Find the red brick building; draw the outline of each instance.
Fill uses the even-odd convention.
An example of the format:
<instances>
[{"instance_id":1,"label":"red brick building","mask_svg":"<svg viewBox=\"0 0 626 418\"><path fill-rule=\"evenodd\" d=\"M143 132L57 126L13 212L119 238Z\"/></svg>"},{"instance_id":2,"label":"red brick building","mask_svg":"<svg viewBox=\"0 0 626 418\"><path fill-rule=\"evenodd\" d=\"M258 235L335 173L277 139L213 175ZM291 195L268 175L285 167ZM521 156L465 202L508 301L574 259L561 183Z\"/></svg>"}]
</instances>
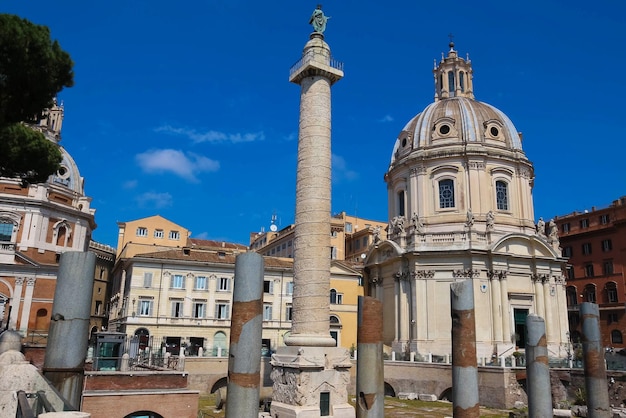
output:
<instances>
[{"instance_id":1,"label":"red brick building","mask_svg":"<svg viewBox=\"0 0 626 418\"><path fill-rule=\"evenodd\" d=\"M626 263L626 195L613 202L610 206L598 209L594 207L591 211L577 212L563 216L555 217L555 221L558 226L562 255L569 258L566 293L571 337L574 342L580 340L581 328L578 305L583 302L593 302L599 305L602 342L605 347L625 348L626 318L625 304L626 300L626 285L624 275Z\"/></svg>"}]
</instances>

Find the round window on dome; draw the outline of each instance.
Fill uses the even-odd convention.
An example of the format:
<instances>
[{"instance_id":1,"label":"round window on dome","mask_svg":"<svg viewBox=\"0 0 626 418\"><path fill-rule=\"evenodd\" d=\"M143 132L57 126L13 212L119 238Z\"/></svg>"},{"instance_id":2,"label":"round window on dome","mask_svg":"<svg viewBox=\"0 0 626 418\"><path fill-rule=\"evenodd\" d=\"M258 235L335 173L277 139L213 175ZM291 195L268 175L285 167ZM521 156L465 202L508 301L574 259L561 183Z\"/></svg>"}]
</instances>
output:
<instances>
[{"instance_id":1,"label":"round window on dome","mask_svg":"<svg viewBox=\"0 0 626 418\"><path fill-rule=\"evenodd\" d=\"M69 171L66 166L61 166L57 172L57 176L64 179L68 177L69 177Z\"/></svg>"},{"instance_id":2,"label":"round window on dome","mask_svg":"<svg viewBox=\"0 0 626 418\"><path fill-rule=\"evenodd\" d=\"M446 135L450 133L450 126L446 124L439 126L439 133L443 135Z\"/></svg>"},{"instance_id":3,"label":"round window on dome","mask_svg":"<svg viewBox=\"0 0 626 418\"><path fill-rule=\"evenodd\" d=\"M402 147L405 147L407 143L407 141L406 137L402 139Z\"/></svg>"},{"instance_id":4,"label":"round window on dome","mask_svg":"<svg viewBox=\"0 0 626 418\"><path fill-rule=\"evenodd\" d=\"M492 136L497 137L499 134L499 129L497 127L493 126L490 128L490 132Z\"/></svg>"}]
</instances>

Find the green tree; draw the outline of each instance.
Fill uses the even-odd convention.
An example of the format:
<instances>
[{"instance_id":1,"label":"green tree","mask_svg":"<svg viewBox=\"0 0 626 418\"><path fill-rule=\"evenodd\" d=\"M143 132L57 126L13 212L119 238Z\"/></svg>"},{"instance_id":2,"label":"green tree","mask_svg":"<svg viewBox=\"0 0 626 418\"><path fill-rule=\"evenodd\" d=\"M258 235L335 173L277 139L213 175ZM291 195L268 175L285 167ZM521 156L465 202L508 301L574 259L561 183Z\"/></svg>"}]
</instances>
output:
<instances>
[{"instance_id":1,"label":"green tree","mask_svg":"<svg viewBox=\"0 0 626 418\"><path fill-rule=\"evenodd\" d=\"M62 158L60 150L41 133L25 127L23 123L33 122L41 115L42 111L52 106L54 97L65 87L71 87L73 83L73 63L68 53L62 50L57 41L51 41L48 27L34 24L27 20L14 15L0 14L0 176L20 178L24 184L34 182L43 182L58 169Z\"/></svg>"}]
</instances>

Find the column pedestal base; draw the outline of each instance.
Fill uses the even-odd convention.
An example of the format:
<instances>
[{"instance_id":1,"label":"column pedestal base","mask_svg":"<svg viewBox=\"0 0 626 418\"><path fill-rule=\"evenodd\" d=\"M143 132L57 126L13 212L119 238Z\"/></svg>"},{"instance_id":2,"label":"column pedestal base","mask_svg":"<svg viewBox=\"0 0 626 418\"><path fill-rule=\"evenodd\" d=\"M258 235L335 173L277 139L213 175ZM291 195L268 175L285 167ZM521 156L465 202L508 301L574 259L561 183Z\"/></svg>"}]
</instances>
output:
<instances>
[{"instance_id":1,"label":"column pedestal base","mask_svg":"<svg viewBox=\"0 0 626 418\"><path fill-rule=\"evenodd\" d=\"M342 348L334 347L291 347L280 347L272 357L271 363L273 367L271 374L273 382L273 396L270 413L272 418L316 418L324 416L339 418L355 418L355 410L347 401L348 397L347 388L350 381L350 375L349 370L352 365L348 351Z\"/></svg>"}]
</instances>

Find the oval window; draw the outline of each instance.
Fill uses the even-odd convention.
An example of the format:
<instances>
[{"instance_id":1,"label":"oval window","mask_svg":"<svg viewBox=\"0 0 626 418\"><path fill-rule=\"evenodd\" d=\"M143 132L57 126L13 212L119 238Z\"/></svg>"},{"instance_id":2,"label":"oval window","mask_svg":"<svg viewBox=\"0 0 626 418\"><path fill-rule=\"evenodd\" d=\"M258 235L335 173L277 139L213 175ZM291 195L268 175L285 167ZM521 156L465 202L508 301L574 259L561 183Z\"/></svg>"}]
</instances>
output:
<instances>
[{"instance_id":1,"label":"oval window","mask_svg":"<svg viewBox=\"0 0 626 418\"><path fill-rule=\"evenodd\" d=\"M402 147L405 147L407 142L406 137L402 139Z\"/></svg>"},{"instance_id":2,"label":"oval window","mask_svg":"<svg viewBox=\"0 0 626 418\"><path fill-rule=\"evenodd\" d=\"M490 130L491 135L495 137L497 137L499 135L499 131L497 127L491 127Z\"/></svg>"},{"instance_id":3,"label":"oval window","mask_svg":"<svg viewBox=\"0 0 626 418\"><path fill-rule=\"evenodd\" d=\"M447 135L450 131L450 127L447 125L441 125L439 129L440 134L445 135Z\"/></svg>"}]
</instances>

